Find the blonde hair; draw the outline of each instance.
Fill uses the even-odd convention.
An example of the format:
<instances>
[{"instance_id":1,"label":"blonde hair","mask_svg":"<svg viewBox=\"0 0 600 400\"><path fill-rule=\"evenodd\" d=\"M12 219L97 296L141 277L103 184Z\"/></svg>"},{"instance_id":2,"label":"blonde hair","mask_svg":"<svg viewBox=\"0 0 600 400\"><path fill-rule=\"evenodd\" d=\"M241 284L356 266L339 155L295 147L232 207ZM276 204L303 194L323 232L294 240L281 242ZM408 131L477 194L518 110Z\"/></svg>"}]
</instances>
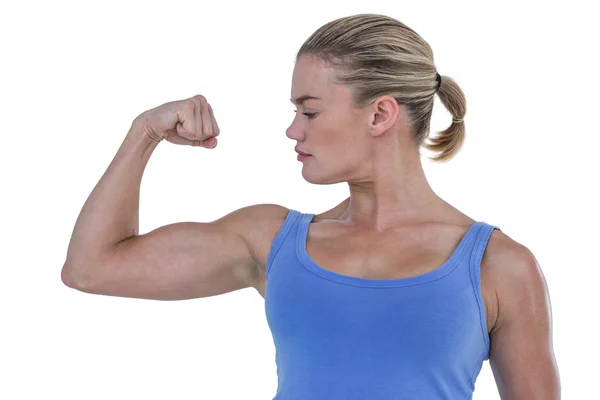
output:
<instances>
[{"instance_id":1,"label":"blonde hair","mask_svg":"<svg viewBox=\"0 0 600 400\"><path fill-rule=\"evenodd\" d=\"M407 110L412 134L418 146L422 146L438 154L430 159L440 162L448 162L460 149L464 141L465 129L463 118L466 112L466 100L464 94L456 82L448 76L441 75L441 85L437 91L438 80L431 47L413 30L396 19L384 15L372 14L360 14L337 19L326 24L318 29L306 40L297 53L296 62L302 57L309 57L324 61L336 70L335 83L347 85L351 92L356 107L360 108L365 107L381 96L388 95L394 97L399 105L403 105ZM451 125L433 138L428 138L435 92L453 117ZM427 137L431 143L424 142Z\"/></svg>"}]
</instances>

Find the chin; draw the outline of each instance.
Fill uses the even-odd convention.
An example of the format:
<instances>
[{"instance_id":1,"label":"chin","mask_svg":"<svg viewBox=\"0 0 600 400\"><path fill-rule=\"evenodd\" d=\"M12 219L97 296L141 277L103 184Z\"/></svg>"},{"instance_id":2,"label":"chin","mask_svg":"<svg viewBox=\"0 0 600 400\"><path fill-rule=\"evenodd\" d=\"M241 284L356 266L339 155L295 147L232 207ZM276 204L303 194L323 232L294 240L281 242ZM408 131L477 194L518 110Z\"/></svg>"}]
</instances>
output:
<instances>
[{"instance_id":1,"label":"chin","mask_svg":"<svg viewBox=\"0 0 600 400\"><path fill-rule=\"evenodd\" d=\"M345 182L345 181L337 179L334 176L321 173L315 174L311 168L303 167L302 170L302 177L308 182L312 184L321 185L327 185Z\"/></svg>"}]
</instances>

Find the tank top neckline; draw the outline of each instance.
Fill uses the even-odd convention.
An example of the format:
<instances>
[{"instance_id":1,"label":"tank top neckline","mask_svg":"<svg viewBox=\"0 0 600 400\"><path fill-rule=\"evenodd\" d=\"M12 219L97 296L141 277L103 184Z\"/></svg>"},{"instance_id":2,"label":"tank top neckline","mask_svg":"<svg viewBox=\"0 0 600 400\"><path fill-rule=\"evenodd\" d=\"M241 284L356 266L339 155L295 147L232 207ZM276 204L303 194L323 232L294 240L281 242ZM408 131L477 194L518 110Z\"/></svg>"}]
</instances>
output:
<instances>
[{"instance_id":1,"label":"tank top neckline","mask_svg":"<svg viewBox=\"0 0 600 400\"><path fill-rule=\"evenodd\" d=\"M301 214L296 243L296 254L302 265L312 272L324 279L335 282L352 286L379 288L402 287L422 284L440 279L454 270L459 263L472 240L478 229L483 223L480 221L475 221L468 229L461 239L459 243L450 256L444 263L433 270L419 275L395 279L375 279L363 278L337 273L324 268L320 266L309 257L306 246L309 226L315 215L316 214Z\"/></svg>"}]
</instances>

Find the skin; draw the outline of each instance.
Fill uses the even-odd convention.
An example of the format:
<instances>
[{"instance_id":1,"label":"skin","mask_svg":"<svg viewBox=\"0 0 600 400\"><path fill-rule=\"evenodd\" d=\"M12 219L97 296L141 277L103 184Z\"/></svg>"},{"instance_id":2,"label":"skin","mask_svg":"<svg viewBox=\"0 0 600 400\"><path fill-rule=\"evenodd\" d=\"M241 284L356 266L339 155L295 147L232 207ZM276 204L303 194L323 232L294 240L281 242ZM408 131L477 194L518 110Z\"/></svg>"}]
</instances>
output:
<instances>
[{"instance_id":1,"label":"skin","mask_svg":"<svg viewBox=\"0 0 600 400\"><path fill-rule=\"evenodd\" d=\"M350 189L350 203L342 217L357 228L381 232L389 227L435 210L446 212L450 206L436 195L428 183L421 165L420 154L408 131L408 118L404 107L398 105L392 96L383 96L364 110L353 108L350 90L344 86L333 83L331 77L334 71L311 59L301 58L293 70L292 99L308 93L323 100L306 100L298 109L296 116L286 132L288 138L298 141L298 147L304 152L313 155L303 162L302 176L309 182L315 184L332 184L347 181ZM302 113L317 113L312 120Z\"/></svg>"},{"instance_id":2,"label":"skin","mask_svg":"<svg viewBox=\"0 0 600 400\"><path fill-rule=\"evenodd\" d=\"M455 241L447 240L434 248L431 244L437 232L442 237L460 238L473 220L440 198L429 185L423 170L419 150L410 134L406 110L390 96L382 96L363 109L354 107L350 90L345 86L334 83L335 70L318 60L302 56L295 65L292 81L292 100L304 95L318 97L297 104L296 116L286 131L287 137L296 141L299 151L313 155L302 161L302 176L310 183L323 185L348 182L350 197L330 210L316 216L311 226L307 249L318 264L348 275L396 278L424 273L444 261ZM529 249L500 231L493 231L483 256L481 267L481 288L486 310L487 324L491 346L490 363L501 399L560 399L560 381L552 343L551 308L547 285L542 271L535 257ZM392 246L405 242L411 244L402 252L408 254L402 261L379 255L382 260L378 265L409 264L422 265L409 271L365 269L351 263L352 257L343 257L344 252L350 254L351 248L342 249L330 244L327 252L319 237L343 237L355 239L354 248L364 242L370 245L391 240ZM439 258L423 259L421 246L430 246L430 254L438 254ZM268 251L266 246L261 257L265 258ZM264 297L264 286L258 289Z\"/></svg>"},{"instance_id":3,"label":"skin","mask_svg":"<svg viewBox=\"0 0 600 400\"><path fill-rule=\"evenodd\" d=\"M303 161L302 176L313 184L348 183L351 196L335 207L315 216L307 232L307 252L318 265L339 273L373 279L393 279L426 273L445 261L474 220L439 198L428 184L421 166L419 152L410 137L405 109L388 96L383 96L362 110L353 106L348 88L333 83L334 71L314 60L302 59L295 66L291 93L293 98L307 94L320 97L298 105L298 112L285 134L297 143L300 150L314 155ZM176 300L207 297L253 286L264 298L266 289L265 268L270 247L289 210L279 205L262 204L240 209L212 223L177 223L162 227L143 235L138 234L140 182L147 162L162 136L172 143L215 147L218 127L203 95L189 99L166 103L137 117L109 167L88 198L77 220L61 276L66 285L88 293L163 300ZM490 362L502 399L557 399L560 395L559 379L552 346L550 301L543 274L532 252L502 232L493 231L481 262L481 292L486 312L486 323L491 342ZM316 113L313 120L303 114Z\"/></svg>"}]
</instances>

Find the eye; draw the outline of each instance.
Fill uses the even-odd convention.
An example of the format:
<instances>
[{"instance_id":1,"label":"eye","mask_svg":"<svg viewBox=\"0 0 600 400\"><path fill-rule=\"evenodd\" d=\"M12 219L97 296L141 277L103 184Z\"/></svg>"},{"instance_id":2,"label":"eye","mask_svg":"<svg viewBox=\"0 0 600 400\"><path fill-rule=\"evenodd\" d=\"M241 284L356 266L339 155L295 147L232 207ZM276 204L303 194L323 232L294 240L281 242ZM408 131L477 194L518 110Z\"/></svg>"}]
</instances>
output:
<instances>
[{"instance_id":1,"label":"eye","mask_svg":"<svg viewBox=\"0 0 600 400\"><path fill-rule=\"evenodd\" d=\"M303 112L305 113L301 113L306 116L310 119L316 118L315 117L316 113L311 113ZM294 114L295 113L298 111L294 110Z\"/></svg>"}]
</instances>

